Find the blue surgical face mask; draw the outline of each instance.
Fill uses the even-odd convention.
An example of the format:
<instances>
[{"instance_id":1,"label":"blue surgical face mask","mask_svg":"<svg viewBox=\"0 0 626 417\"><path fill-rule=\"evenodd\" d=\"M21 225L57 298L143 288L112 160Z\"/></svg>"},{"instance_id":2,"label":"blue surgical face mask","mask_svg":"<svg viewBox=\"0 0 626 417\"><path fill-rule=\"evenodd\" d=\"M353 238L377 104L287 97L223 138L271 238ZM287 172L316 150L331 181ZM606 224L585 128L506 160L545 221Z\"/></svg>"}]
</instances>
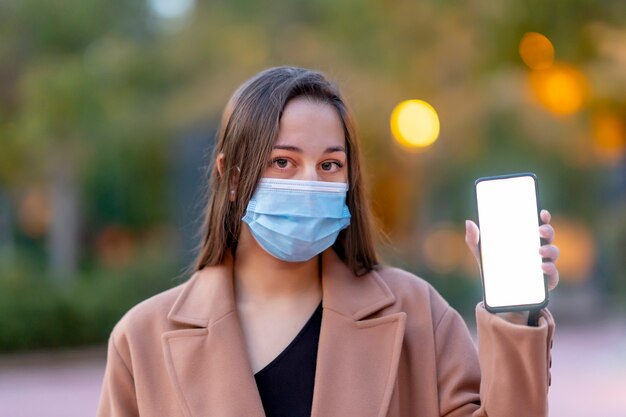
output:
<instances>
[{"instance_id":1,"label":"blue surgical face mask","mask_svg":"<svg viewBox=\"0 0 626 417\"><path fill-rule=\"evenodd\" d=\"M248 224L252 234L261 247L274 256L284 261L297 262L309 260L331 246L335 241L340 231L350 224L350 212L345 202L348 184L335 182L291 180L286 179L262 178L248 204L246 213L242 220Z\"/></svg>"}]
</instances>

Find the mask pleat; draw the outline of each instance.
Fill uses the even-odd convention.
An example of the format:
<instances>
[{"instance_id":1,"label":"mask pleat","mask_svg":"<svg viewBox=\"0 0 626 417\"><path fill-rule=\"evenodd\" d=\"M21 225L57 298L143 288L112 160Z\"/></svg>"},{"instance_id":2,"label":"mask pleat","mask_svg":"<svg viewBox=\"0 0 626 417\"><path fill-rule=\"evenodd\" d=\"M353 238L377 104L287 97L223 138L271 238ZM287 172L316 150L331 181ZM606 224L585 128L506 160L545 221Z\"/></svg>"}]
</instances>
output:
<instances>
[{"instance_id":1,"label":"mask pleat","mask_svg":"<svg viewBox=\"0 0 626 417\"><path fill-rule=\"evenodd\" d=\"M272 179L263 178L248 205L246 213L242 220L248 224L253 235L262 248L271 254L282 260L296 262L310 259L329 247L334 243L340 231L350 224L350 212L345 202L348 185L344 183Z\"/></svg>"}]
</instances>

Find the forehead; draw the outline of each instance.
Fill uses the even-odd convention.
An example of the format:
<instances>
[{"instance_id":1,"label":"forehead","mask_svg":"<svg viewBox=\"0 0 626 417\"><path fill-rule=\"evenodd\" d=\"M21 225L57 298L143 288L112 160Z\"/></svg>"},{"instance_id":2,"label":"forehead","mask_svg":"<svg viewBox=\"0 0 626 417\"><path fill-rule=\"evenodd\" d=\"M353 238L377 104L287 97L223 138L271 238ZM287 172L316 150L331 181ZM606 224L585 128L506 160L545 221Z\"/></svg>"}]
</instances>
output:
<instances>
[{"instance_id":1,"label":"forehead","mask_svg":"<svg viewBox=\"0 0 626 417\"><path fill-rule=\"evenodd\" d=\"M297 146L305 150L321 148L325 149L332 146L345 146L345 137L343 123L336 108L328 103L306 97L298 97L288 102L283 112L279 125L279 133L276 141L276 145L290 145Z\"/></svg>"}]
</instances>

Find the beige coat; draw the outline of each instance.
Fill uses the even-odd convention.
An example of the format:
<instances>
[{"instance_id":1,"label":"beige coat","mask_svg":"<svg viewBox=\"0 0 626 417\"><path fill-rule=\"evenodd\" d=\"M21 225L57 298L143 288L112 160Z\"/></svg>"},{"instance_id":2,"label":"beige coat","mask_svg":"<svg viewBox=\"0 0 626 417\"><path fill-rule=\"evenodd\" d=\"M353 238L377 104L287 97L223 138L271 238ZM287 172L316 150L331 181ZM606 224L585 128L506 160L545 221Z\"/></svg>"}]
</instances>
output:
<instances>
[{"instance_id":1,"label":"beige coat","mask_svg":"<svg viewBox=\"0 0 626 417\"><path fill-rule=\"evenodd\" d=\"M554 322L549 312L543 311L539 327L516 326L477 307L480 365L473 342L461 318L426 281L398 269L382 267L361 277L354 276L331 249L323 254L323 314L317 362L312 412L312 417L435 417L441 416L538 417L547 416L550 350ZM183 284L147 300L130 310L114 329L110 339L107 364L98 416L191 417L263 417L264 413L248 359L234 300L231 260L223 265L205 268Z\"/></svg>"}]
</instances>

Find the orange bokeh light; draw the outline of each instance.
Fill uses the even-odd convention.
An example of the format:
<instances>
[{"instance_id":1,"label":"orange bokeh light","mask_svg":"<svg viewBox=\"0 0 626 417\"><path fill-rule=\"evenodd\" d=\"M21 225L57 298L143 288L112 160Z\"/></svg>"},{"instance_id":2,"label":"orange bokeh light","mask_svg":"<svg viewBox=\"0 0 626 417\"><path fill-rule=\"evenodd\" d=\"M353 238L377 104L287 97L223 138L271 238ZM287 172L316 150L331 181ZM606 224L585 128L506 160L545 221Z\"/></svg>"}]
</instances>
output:
<instances>
[{"instance_id":1,"label":"orange bokeh light","mask_svg":"<svg viewBox=\"0 0 626 417\"><path fill-rule=\"evenodd\" d=\"M595 150L601 160L611 163L619 161L623 155L626 149L626 136L624 123L622 119L610 113L600 113L593 116L593 135Z\"/></svg>"},{"instance_id":2,"label":"orange bokeh light","mask_svg":"<svg viewBox=\"0 0 626 417\"><path fill-rule=\"evenodd\" d=\"M38 238L44 236L47 232L51 220L52 214L51 204L46 190L41 187L34 187L26 192L19 204L18 215L18 223L20 228L24 234L33 238Z\"/></svg>"},{"instance_id":3,"label":"orange bokeh light","mask_svg":"<svg viewBox=\"0 0 626 417\"><path fill-rule=\"evenodd\" d=\"M102 264L113 269L126 267L131 263L134 258L135 252L135 237L130 231L118 226L112 225L103 230L97 237L95 244L96 251L98 258Z\"/></svg>"},{"instance_id":4,"label":"orange bokeh light","mask_svg":"<svg viewBox=\"0 0 626 417\"><path fill-rule=\"evenodd\" d=\"M519 45L519 52L522 59L526 65L532 69L539 70L544 70L550 68L554 62L554 48L548 37L536 32L527 32L522 38Z\"/></svg>"},{"instance_id":5,"label":"orange bokeh light","mask_svg":"<svg viewBox=\"0 0 626 417\"><path fill-rule=\"evenodd\" d=\"M427 234L423 246L423 252L426 263L430 269L438 273L449 273L462 266L465 261L465 256L469 251L465 244L463 232L449 223L439 223L432 228Z\"/></svg>"},{"instance_id":6,"label":"orange bokeh light","mask_svg":"<svg viewBox=\"0 0 626 417\"><path fill-rule=\"evenodd\" d=\"M562 64L556 64L545 70L535 70L530 73L530 87L536 99L544 108L557 115L566 115L574 113L581 109L587 95L587 81L583 73L576 69L568 65Z\"/></svg>"},{"instance_id":7,"label":"orange bokeh light","mask_svg":"<svg viewBox=\"0 0 626 417\"><path fill-rule=\"evenodd\" d=\"M583 223L578 221L561 218L557 218L551 222L556 232L554 244L560 248L560 256L556 264L559 269L561 279L566 282L582 282L591 278L592 271L596 258L596 253L595 242L589 227Z\"/></svg>"}]
</instances>

